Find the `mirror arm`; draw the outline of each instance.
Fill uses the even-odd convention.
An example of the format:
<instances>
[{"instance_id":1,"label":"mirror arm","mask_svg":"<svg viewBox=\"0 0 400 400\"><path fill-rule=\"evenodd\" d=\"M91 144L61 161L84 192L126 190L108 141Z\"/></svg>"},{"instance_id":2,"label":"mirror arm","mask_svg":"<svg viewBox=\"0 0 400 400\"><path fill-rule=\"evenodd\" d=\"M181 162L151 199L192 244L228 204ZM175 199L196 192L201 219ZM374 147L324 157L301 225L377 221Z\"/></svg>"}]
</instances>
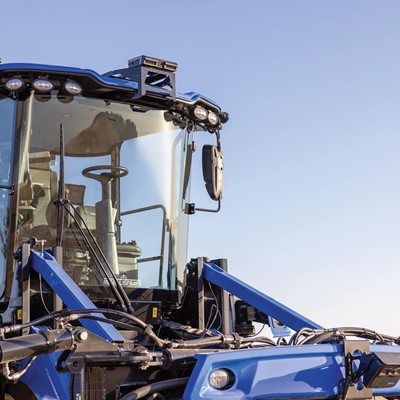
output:
<instances>
[{"instance_id":1,"label":"mirror arm","mask_svg":"<svg viewBox=\"0 0 400 400\"><path fill-rule=\"evenodd\" d=\"M222 150L221 143L220 135L220 131L218 130L216 131L215 132L217 144L217 148L220 152Z\"/></svg>"},{"instance_id":2,"label":"mirror arm","mask_svg":"<svg viewBox=\"0 0 400 400\"><path fill-rule=\"evenodd\" d=\"M187 214L191 215L195 213L195 211L208 212L216 213L220 211L221 207L221 201L222 200L218 199L218 205L216 209L200 208L195 207L195 204L193 203L186 203L185 206L185 211L184 209L185 214Z\"/></svg>"}]
</instances>

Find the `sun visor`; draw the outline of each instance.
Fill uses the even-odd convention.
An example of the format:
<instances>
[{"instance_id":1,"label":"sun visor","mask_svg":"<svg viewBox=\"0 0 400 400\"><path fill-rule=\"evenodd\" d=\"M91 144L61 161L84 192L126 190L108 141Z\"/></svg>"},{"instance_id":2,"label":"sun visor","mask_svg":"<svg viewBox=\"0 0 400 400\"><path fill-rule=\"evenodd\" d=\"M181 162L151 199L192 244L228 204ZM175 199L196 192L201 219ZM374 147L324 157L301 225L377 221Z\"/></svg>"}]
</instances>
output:
<instances>
[{"instance_id":1,"label":"sun visor","mask_svg":"<svg viewBox=\"0 0 400 400\"><path fill-rule=\"evenodd\" d=\"M74 157L90 157L101 156L110 154L115 147L120 145L123 141L137 137L137 132L135 124L130 120L126 120L118 114L106 112L100 112L95 117L91 125L69 140L66 137L65 150L65 155ZM59 155L59 146L51 152Z\"/></svg>"}]
</instances>

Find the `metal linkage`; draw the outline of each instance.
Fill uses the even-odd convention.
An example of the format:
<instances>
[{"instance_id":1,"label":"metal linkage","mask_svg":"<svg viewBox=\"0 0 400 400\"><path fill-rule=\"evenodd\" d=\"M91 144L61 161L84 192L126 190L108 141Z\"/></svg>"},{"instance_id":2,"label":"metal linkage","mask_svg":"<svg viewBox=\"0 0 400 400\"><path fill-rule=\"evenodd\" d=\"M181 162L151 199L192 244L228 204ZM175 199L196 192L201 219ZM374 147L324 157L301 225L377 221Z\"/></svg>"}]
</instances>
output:
<instances>
[{"instance_id":1,"label":"metal linkage","mask_svg":"<svg viewBox=\"0 0 400 400\"><path fill-rule=\"evenodd\" d=\"M40 274L63 301L65 305L71 309L94 309L96 308L92 301L85 295L79 287L50 254L45 251L42 257L38 252L31 250L32 260L32 268ZM89 320L83 320L82 325L89 330L97 334L107 340L113 342L122 342L125 340L114 327L99 321ZM100 313L98 317L103 317Z\"/></svg>"},{"instance_id":2,"label":"metal linkage","mask_svg":"<svg viewBox=\"0 0 400 400\"><path fill-rule=\"evenodd\" d=\"M204 279L216 285L243 300L254 307L258 310L268 315L296 331L306 327L313 329L323 329L323 327L284 305L231 275L213 263L204 263L203 268L203 273Z\"/></svg>"}]
</instances>

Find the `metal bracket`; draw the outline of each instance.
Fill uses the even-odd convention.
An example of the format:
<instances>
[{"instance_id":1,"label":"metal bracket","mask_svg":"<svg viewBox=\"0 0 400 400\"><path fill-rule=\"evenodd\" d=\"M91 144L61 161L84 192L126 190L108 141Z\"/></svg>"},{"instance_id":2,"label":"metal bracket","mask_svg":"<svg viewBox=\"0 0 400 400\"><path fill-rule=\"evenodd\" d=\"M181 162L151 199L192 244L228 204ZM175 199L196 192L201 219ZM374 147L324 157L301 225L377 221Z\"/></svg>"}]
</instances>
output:
<instances>
[{"instance_id":1,"label":"metal bracket","mask_svg":"<svg viewBox=\"0 0 400 400\"><path fill-rule=\"evenodd\" d=\"M345 369L346 377L345 386L342 395L342 399L349 400L357 400L372 399L372 389L363 386L362 389L359 389L355 386L358 382L359 378L358 374L354 372L354 354L358 352L364 354L370 354L370 344L368 341L364 340L353 341L345 340L344 343Z\"/></svg>"},{"instance_id":2,"label":"metal bracket","mask_svg":"<svg viewBox=\"0 0 400 400\"><path fill-rule=\"evenodd\" d=\"M176 63L143 55L132 59L128 61L128 68L111 71L102 75L112 77L119 75L132 80L138 84L138 90L133 99L139 99L149 93L157 95L167 96L171 97L175 102L176 98L176 91L175 72L177 68L177 64Z\"/></svg>"},{"instance_id":3,"label":"metal bracket","mask_svg":"<svg viewBox=\"0 0 400 400\"><path fill-rule=\"evenodd\" d=\"M287 337L291 335L291 332L289 328L285 325L281 323L277 320L273 318L270 316L268 316L268 322L274 338L279 337Z\"/></svg>"},{"instance_id":4,"label":"metal bracket","mask_svg":"<svg viewBox=\"0 0 400 400\"><path fill-rule=\"evenodd\" d=\"M30 288L31 290L30 283L30 259L31 243L24 243L21 248L21 264L22 286L22 323L26 323L30 321ZM29 332L29 328L25 328L23 331L24 334L27 334Z\"/></svg>"}]
</instances>

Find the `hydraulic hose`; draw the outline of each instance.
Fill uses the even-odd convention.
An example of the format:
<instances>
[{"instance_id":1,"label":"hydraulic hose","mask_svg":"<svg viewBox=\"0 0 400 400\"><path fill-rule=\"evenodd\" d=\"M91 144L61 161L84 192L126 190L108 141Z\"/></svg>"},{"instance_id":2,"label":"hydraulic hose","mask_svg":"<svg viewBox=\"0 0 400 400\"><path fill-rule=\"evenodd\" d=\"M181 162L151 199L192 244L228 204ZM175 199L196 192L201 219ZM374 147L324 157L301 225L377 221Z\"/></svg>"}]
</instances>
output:
<instances>
[{"instance_id":1,"label":"hydraulic hose","mask_svg":"<svg viewBox=\"0 0 400 400\"><path fill-rule=\"evenodd\" d=\"M89 318L99 320L99 321L122 327L122 328L135 330L139 329L160 347L166 344L164 340L158 337L152 330L152 326L145 323L138 318L132 315L119 310L97 308L95 309L84 309L76 310L64 309L36 319L27 323L8 326L0 328L0 332L2 335L13 332L19 331L23 329L42 324L45 322L59 318L63 318L67 320L75 320L81 318ZM129 320L138 325L138 327L116 320L101 317L100 315L91 315L93 314L109 314L118 316Z\"/></svg>"},{"instance_id":2,"label":"hydraulic hose","mask_svg":"<svg viewBox=\"0 0 400 400\"><path fill-rule=\"evenodd\" d=\"M0 341L0 364L2 364L23 359L41 354L48 354L53 352L66 350L71 348L75 342L74 337L74 330L59 329L57 330L43 330L39 333L26 335L25 336L12 338Z\"/></svg>"},{"instance_id":3,"label":"hydraulic hose","mask_svg":"<svg viewBox=\"0 0 400 400\"><path fill-rule=\"evenodd\" d=\"M185 387L189 379L188 377L184 378L179 378L157 382L144 386L133 391L124 396L119 400L135 400L144 398L145 396L149 396L155 393L164 391L169 390L177 389Z\"/></svg>"}]
</instances>

